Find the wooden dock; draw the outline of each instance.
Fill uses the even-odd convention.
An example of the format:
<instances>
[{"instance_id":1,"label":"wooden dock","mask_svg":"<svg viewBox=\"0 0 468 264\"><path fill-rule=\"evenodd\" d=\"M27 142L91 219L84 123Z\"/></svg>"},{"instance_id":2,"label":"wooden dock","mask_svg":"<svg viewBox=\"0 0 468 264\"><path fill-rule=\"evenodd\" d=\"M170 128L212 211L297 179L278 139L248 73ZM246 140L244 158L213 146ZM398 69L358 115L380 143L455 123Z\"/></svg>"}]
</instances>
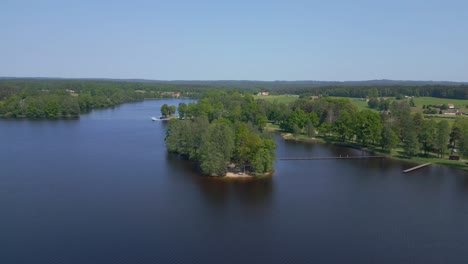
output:
<instances>
[{"instance_id":1,"label":"wooden dock","mask_svg":"<svg viewBox=\"0 0 468 264\"><path fill-rule=\"evenodd\" d=\"M431 164L432 163L426 163L421 165L402 171L405 173L406 173L422 168L427 166Z\"/></svg>"},{"instance_id":2,"label":"wooden dock","mask_svg":"<svg viewBox=\"0 0 468 264\"><path fill-rule=\"evenodd\" d=\"M334 157L302 157L284 158L278 158L278 160L323 160L342 159L366 159L381 158L385 158L385 156L336 156Z\"/></svg>"}]
</instances>

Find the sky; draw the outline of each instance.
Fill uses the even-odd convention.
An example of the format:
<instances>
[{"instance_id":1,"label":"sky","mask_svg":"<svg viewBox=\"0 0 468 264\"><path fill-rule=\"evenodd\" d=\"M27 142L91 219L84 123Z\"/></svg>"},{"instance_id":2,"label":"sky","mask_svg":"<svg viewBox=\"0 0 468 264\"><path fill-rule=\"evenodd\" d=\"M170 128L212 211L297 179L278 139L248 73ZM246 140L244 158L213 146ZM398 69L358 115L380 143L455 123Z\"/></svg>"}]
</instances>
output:
<instances>
[{"instance_id":1,"label":"sky","mask_svg":"<svg viewBox=\"0 0 468 264\"><path fill-rule=\"evenodd\" d=\"M267 1L244 0L228 1L182 1L178 0L154 1L44 0L38 1L0 0L0 76L19 77L108 78L129 78L171 80L309 80L336 81L382 79L405 80L468 81L468 1L400 0L381 0Z\"/></svg>"}]
</instances>

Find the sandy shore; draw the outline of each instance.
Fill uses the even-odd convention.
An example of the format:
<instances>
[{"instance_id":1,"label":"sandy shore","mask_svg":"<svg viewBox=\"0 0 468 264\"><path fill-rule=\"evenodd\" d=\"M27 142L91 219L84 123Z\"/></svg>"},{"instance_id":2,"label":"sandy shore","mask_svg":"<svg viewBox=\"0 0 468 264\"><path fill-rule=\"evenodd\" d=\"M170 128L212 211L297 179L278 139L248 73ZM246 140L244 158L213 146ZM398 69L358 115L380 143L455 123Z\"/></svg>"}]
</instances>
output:
<instances>
[{"instance_id":1,"label":"sandy shore","mask_svg":"<svg viewBox=\"0 0 468 264\"><path fill-rule=\"evenodd\" d=\"M240 174L229 172L227 172L225 176L227 178L253 178L254 176L247 174L246 173Z\"/></svg>"}]
</instances>

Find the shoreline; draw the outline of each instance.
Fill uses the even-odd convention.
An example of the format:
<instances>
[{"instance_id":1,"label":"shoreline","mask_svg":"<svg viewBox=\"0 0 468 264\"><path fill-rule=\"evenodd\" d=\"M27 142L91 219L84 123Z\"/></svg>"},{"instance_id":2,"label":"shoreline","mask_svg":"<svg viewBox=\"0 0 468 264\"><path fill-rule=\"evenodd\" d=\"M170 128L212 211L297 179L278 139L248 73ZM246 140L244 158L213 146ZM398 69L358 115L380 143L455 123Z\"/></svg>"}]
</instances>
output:
<instances>
[{"instance_id":1,"label":"shoreline","mask_svg":"<svg viewBox=\"0 0 468 264\"><path fill-rule=\"evenodd\" d=\"M329 144L338 146L342 147L351 148L363 151L370 153L384 156L390 159L412 163L419 165L424 164L429 162L435 165L440 165L459 170L468 171L467 160L453 161L446 159L434 158L414 157L408 158L398 157L385 152L380 151L363 147L357 144L343 142L339 142L331 139L327 141L321 138L297 138L290 133L286 133L279 130L269 130L273 132L279 133L280 137L284 140L300 142L319 144Z\"/></svg>"},{"instance_id":2,"label":"shoreline","mask_svg":"<svg viewBox=\"0 0 468 264\"><path fill-rule=\"evenodd\" d=\"M240 173L227 172L223 178L240 179L248 179L255 178L255 176L247 173L238 174Z\"/></svg>"}]
</instances>

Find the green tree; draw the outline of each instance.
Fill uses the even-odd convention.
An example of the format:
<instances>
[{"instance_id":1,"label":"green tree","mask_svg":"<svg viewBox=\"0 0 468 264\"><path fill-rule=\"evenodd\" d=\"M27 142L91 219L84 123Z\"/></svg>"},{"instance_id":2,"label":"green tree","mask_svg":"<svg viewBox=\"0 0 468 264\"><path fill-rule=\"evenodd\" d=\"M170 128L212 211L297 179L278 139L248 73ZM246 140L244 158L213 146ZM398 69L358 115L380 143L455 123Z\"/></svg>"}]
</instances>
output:
<instances>
[{"instance_id":1,"label":"green tree","mask_svg":"<svg viewBox=\"0 0 468 264\"><path fill-rule=\"evenodd\" d=\"M379 143L381 135L382 128L381 119L380 115L370 110L364 110L359 112L356 118L356 122L354 134L356 135L358 142L364 145L368 145L368 143Z\"/></svg>"},{"instance_id":2,"label":"green tree","mask_svg":"<svg viewBox=\"0 0 468 264\"><path fill-rule=\"evenodd\" d=\"M437 135L437 124L435 120L431 119L432 120L424 120L423 125L422 123L422 128L419 132L419 140L422 145L424 152L425 155L427 155L427 152L431 150L434 147Z\"/></svg>"},{"instance_id":3,"label":"green tree","mask_svg":"<svg viewBox=\"0 0 468 264\"><path fill-rule=\"evenodd\" d=\"M184 119L186 117L187 111L187 104L186 104L183 102L179 103L178 111L180 120L181 119Z\"/></svg>"},{"instance_id":4,"label":"green tree","mask_svg":"<svg viewBox=\"0 0 468 264\"><path fill-rule=\"evenodd\" d=\"M436 147L441 158L444 158L444 156L447 150L447 146L449 142L450 136L450 127L449 123L445 120L441 120L437 125L437 131L435 143L435 147Z\"/></svg>"},{"instance_id":5,"label":"green tree","mask_svg":"<svg viewBox=\"0 0 468 264\"><path fill-rule=\"evenodd\" d=\"M172 105L168 107L168 114L171 116L176 113L176 106L174 105Z\"/></svg>"},{"instance_id":6,"label":"green tree","mask_svg":"<svg viewBox=\"0 0 468 264\"><path fill-rule=\"evenodd\" d=\"M161 107L160 111L161 111L162 116L167 117L170 113L169 106L167 104L163 104Z\"/></svg>"},{"instance_id":7,"label":"green tree","mask_svg":"<svg viewBox=\"0 0 468 264\"><path fill-rule=\"evenodd\" d=\"M58 116L59 112L59 108L57 102L51 100L47 102L44 107L45 109L45 111L46 117L50 118L54 118Z\"/></svg>"},{"instance_id":8,"label":"green tree","mask_svg":"<svg viewBox=\"0 0 468 264\"><path fill-rule=\"evenodd\" d=\"M315 127L313 123L314 122L309 121L306 125L305 127L305 131L308 137L314 137L315 135Z\"/></svg>"},{"instance_id":9,"label":"green tree","mask_svg":"<svg viewBox=\"0 0 468 264\"><path fill-rule=\"evenodd\" d=\"M275 159L275 151L276 145L273 139L263 139L262 143L254 155L251 163L253 167L254 172L257 173L273 172L274 168L273 167L273 163Z\"/></svg>"},{"instance_id":10,"label":"green tree","mask_svg":"<svg viewBox=\"0 0 468 264\"><path fill-rule=\"evenodd\" d=\"M227 166L229 163L233 154L234 144L234 133L231 127L225 123L220 122L218 123L212 123L204 137L200 149L200 166L203 173L212 176L224 176L227 171Z\"/></svg>"},{"instance_id":11,"label":"green tree","mask_svg":"<svg viewBox=\"0 0 468 264\"><path fill-rule=\"evenodd\" d=\"M354 133L354 122L353 118L349 112L347 111L341 111L334 125L334 130L339 136L341 141L345 142L344 141L353 137Z\"/></svg>"},{"instance_id":12,"label":"green tree","mask_svg":"<svg viewBox=\"0 0 468 264\"><path fill-rule=\"evenodd\" d=\"M391 125L386 125L384 124L382 131L381 141L381 145L382 149L389 152L397 146L398 142L398 138L390 126Z\"/></svg>"},{"instance_id":13,"label":"green tree","mask_svg":"<svg viewBox=\"0 0 468 264\"><path fill-rule=\"evenodd\" d=\"M405 139L403 147L405 152L407 156L411 157L417 155L415 154L419 153L420 145L418 140L416 131L413 129L407 133L407 137Z\"/></svg>"},{"instance_id":14,"label":"green tree","mask_svg":"<svg viewBox=\"0 0 468 264\"><path fill-rule=\"evenodd\" d=\"M297 124L294 124L293 127L293 134L296 138L297 137L301 134L301 130Z\"/></svg>"}]
</instances>

